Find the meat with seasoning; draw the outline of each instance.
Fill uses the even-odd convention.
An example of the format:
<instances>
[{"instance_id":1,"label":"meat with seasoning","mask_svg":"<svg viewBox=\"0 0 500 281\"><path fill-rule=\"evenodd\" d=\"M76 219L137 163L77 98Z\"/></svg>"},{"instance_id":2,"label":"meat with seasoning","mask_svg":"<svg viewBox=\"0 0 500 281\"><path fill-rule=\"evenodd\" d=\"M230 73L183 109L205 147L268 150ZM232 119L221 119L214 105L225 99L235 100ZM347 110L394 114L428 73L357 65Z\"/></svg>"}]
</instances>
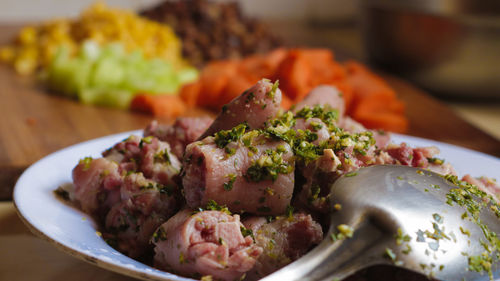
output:
<instances>
[{"instance_id":1,"label":"meat with seasoning","mask_svg":"<svg viewBox=\"0 0 500 281\"><path fill-rule=\"evenodd\" d=\"M262 79L249 89L244 92L222 108L222 110L208 129L200 138L200 140L222 130L228 130L242 123L246 123L250 129L254 129L263 128L268 120L274 117L279 112L282 97L282 93L278 87L278 83L272 83L268 80Z\"/></svg>"},{"instance_id":2,"label":"meat with seasoning","mask_svg":"<svg viewBox=\"0 0 500 281\"><path fill-rule=\"evenodd\" d=\"M111 209L111 207L120 201L120 187L122 183L122 177L119 171L118 165L114 162L104 158L94 159L88 157L81 160L77 166L72 170L72 175L74 186L74 198L84 212L89 214L100 221L102 221L102 217Z\"/></svg>"},{"instance_id":3,"label":"meat with seasoning","mask_svg":"<svg viewBox=\"0 0 500 281\"><path fill-rule=\"evenodd\" d=\"M152 250L152 246L149 241L154 231L177 211L180 206L180 193L177 185L163 185L151 180L146 179L142 173L132 173L124 178L120 191L121 202L114 205L106 216L105 223L105 235L107 235L108 239L117 249L131 257L137 258L142 256Z\"/></svg>"},{"instance_id":4,"label":"meat with seasoning","mask_svg":"<svg viewBox=\"0 0 500 281\"><path fill-rule=\"evenodd\" d=\"M328 107L332 109L337 111L339 118L343 117L345 113L345 102L340 91L334 86L323 85L315 88L300 102L295 105L292 112L296 113L302 109L306 106L312 108L318 105Z\"/></svg>"},{"instance_id":5,"label":"meat with seasoning","mask_svg":"<svg viewBox=\"0 0 500 281\"><path fill-rule=\"evenodd\" d=\"M182 158L187 145L197 140L208 128L213 123L213 119L209 117L178 117L173 125L167 124L161 124L156 121L152 121L146 128L144 131L144 137L153 136L162 141L169 143L173 154L180 159Z\"/></svg>"},{"instance_id":6,"label":"meat with seasoning","mask_svg":"<svg viewBox=\"0 0 500 281\"><path fill-rule=\"evenodd\" d=\"M184 172L182 176L182 182L187 203L191 208L203 207L211 200L226 206L233 212L247 212L255 214L272 215L278 215L284 213L292 198L294 186L294 165L293 154L289 145L285 142L270 138L255 130L245 133L245 126L242 125L231 131L224 131L217 133L215 137L208 137L201 141L188 145L183 162Z\"/></svg>"},{"instance_id":7,"label":"meat with seasoning","mask_svg":"<svg viewBox=\"0 0 500 281\"><path fill-rule=\"evenodd\" d=\"M154 234L152 240L155 246L154 263L158 268L175 272L182 275L197 278L208 275L218 280L238 280L254 267L256 261L262 252L262 248L256 245L250 235L245 236L242 232L243 226L238 215L231 215L226 212L215 210L202 211L196 213L192 210L186 209L178 213L161 226Z\"/></svg>"},{"instance_id":8,"label":"meat with seasoning","mask_svg":"<svg viewBox=\"0 0 500 281\"><path fill-rule=\"evenodd\" d=\"M257 280L283 267L299 258L323 240L323 232L321 227L309 214L301 213L290 214L286 216L281 216L268 223L267 218L261 217L250 217L243 222L246 228L252 231L254 237L257 245L263 249L263 253L259 257L255 266L247 275L247 280Z\"/></svg>"}]
</instances>

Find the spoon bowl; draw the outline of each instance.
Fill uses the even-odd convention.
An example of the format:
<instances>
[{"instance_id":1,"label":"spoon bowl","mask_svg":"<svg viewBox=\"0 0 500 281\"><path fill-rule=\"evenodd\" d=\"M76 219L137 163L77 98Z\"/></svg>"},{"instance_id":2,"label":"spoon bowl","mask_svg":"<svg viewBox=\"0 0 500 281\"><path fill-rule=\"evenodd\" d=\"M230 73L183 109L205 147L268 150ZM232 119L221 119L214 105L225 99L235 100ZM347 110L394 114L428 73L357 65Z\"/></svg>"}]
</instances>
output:
<instances>
[{"instance_id":1,"label":"spoon bowl","mask_svg":"<svg viewBox=\"0 0 500 281\"><path fill-rule=\"evenodd\" d=\"M330 229L323 242L303 257L286 267L262 280L340 280L360 270L373 265L387 264L405 268L441 280L491 280L500 276L498 251L500 242L496 234L500 233L499 206L484 192L451 176L444 177L426 170L403 166L382 165L366 167L340 178L332 185L330 196L331 206L337 205L338 211L332 211Z\"/></svg>"}]
</instances>

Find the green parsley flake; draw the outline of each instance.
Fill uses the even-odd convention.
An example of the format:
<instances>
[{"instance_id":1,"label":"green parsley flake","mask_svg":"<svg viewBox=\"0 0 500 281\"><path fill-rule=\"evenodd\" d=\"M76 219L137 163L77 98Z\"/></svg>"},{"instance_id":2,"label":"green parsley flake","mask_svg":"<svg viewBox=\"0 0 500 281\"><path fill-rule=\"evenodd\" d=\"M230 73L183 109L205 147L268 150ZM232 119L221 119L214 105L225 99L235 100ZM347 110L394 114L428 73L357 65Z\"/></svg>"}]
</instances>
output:
<instances>
[{"instance_id":1,"label":"green parsley flake","mask_svg":"<svg viewBox=\"0 0 500 281\"><path fill-rule=\"evenodd\" d=\"M86 157L82 159L79 162L79 164L83 164L84 165L83 170L84 171L88 170L90 167L91 163L93 160L93 158L91 157Z\"/></svg>"},{"instance_id":2,"label":"green parsley flake","mask_svg":"<svg viewBox=\"0 0 500 281\"><path fill-rule=\"evenodd\" d=\"M225 213L229 215L231 215L231 213L225 205L221 206L217 204L217 202L213 200L209 200L205 209L200 209L199 211L207 210L220 211Z\"/></svg>"},{"instance_id":3,"label":"green parsley flake","mask_svg":"<svg viewBox=\"0 0 500 281\"><path fill-rule=\"evenodd\" d=\"M353 177L357 175L357 172L352 172L345 174L345 177Z\"/></svg>"},{"instance_id":4,"label":"green parsley flake","mask_svg":"<svg viewBox=\"0 0 500 281\"><path fill-rule=\"evenodd\" d=\"M240 230L242 235L244 236L242 237L251 236L255 241L255 238L252 230L250 229L245 228L244 226L240 226Z\"/></svg>"},{"instance_id":5,"label":"green parsley flake","mask_svg":"<svg viewBox=\"0 0 500 281\"><path fill-rule=\"evenodd\" d=\"M266 150L266 152L257 159L247 170L245 175L245 179L249 182L259 182L265 180L270 180L275 181L279 174L288 174L292 172L295 167L283 160L282 156L283 152L278 152L278 150Z\"/></svg>"},{"instance_id":6,"label":"green parsley flake","mask_svg":"<svg viewBox=\"0 0 500 281\"><path fill-rule=\"evenodd\" d=\"M139 148L141 148L142 149L145 143L147 144L151 144L153 139L153 136L150 136L142 138L141 139L139 143Z\"/></svg>"},{"instance_id":7,"label":"green parsley flake","mask_svg":"<svg viewBox=\"0 0 500 281\"><path fill-rule=\"evenodd\" d=\"M248 126L244 123L242 123L229 130L222 130L214 134L214 141L217 146L217 147L222 148L227 147L225 146L231 142L238 141L243 135Z\"/></svg>"},{"instance_id":8,"label":"green parsley flake","mask_svg":"<svg viewBox=\"0 0 500 281\"><path fill-rule=\"evenodd\" d=\"M233 186L234 183L236 179L236 175L234 174L229 174L225 176L230 179L229 180L229 181L224 183L223 186L224 190L228 191L232 190Z\"/></svg>"},{"instance_id":9,"label":"green parsley flake","mask_svg":"<svg viewBox=\"0 0 500 281\"><path fill-rule=\"evenodd\" d=\"M391 250L393 249L387 248L386 248L384 253L384 257L385 257L389 259L394 263L396 262L397 258L396 254Z\"/></svg>"},{"instance_id":10,"label":"green parsley flake","mask_svg":"<svg viewBox=\"0 0 500 281\"><path fill-rule=\"evenodd\" d=\"M272 87L271 86L271 90L265 94L268 96L268 97L274 100L275 95L277 90L279 86L279 80L276 80Z\"/></svg>"}]
</instances>

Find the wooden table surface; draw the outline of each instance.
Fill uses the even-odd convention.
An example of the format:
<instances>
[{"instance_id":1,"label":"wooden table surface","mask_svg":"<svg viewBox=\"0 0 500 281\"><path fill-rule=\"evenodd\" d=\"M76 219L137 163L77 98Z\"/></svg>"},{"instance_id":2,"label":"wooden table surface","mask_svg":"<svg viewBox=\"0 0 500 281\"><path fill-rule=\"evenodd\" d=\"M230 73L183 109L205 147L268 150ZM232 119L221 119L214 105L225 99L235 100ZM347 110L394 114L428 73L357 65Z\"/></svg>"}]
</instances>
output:
<instances>
[{"instance_id":1,"label":"wooden table surface","mask_svg":"<svg viewBox=\"0 0 500 281\"><path fill-rule=\"evenodd\" d=\"M0 66L0 111L2 115L0 119L0 200L10 200L15 181L22 171L37 160L64 147L87 140L115 133L143 128L152 120L150 116L118 110L82 105L68 99L49 94L32 78L20 77L4 66ZM46 242L33 237L17 217L12 203L7 201L0 204L0 276L0 280L67 280L71 275L71 280L129 280L124 277L92 266L61 253ZM399 96L407 105L407 115L410 121L410 135L451 143L500 157L500 142L467 122L455 114L450 108L439 102L428 94L404 81L388 75L383 75ZM303 27L299 28L280 27L282 32L294 44L318 46L335 47L335 41L326 38L336 38L339 34L331 34L332 30L317 30ZM0 44L7 41L18 27L0 26ZM340 46L338 54L345 50L345 46ZM190 112L195 116L201 112ZM28 271L24 266L30 266Z\"/></svg>"}]
</instances>

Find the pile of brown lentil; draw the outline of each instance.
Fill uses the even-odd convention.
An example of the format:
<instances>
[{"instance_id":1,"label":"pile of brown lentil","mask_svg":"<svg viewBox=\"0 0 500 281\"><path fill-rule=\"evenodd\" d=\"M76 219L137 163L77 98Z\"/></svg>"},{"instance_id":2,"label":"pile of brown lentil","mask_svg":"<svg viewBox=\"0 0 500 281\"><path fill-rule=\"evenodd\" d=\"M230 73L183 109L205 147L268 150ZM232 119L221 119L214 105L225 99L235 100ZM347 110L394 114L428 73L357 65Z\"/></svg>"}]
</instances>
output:
<instances>
[{"instance_id":1,"label":"pile of brown lentil","mask_svg":"<svg viewBox=\"0 0 500 281\"><path fill-rule=\"evenodd\" d=\"M210 60L229 59L240 58L250 54L267 52L281 45L281 40L269 32L268 27L259 21L245 17L236 2L213 2L209 0L178 0L174 1L165 1L156 6L141 12L143 16L166 24L173 28L176 34L181 38L184 57L194 65L200 67Z\"/></svg>"}]
</instances>

